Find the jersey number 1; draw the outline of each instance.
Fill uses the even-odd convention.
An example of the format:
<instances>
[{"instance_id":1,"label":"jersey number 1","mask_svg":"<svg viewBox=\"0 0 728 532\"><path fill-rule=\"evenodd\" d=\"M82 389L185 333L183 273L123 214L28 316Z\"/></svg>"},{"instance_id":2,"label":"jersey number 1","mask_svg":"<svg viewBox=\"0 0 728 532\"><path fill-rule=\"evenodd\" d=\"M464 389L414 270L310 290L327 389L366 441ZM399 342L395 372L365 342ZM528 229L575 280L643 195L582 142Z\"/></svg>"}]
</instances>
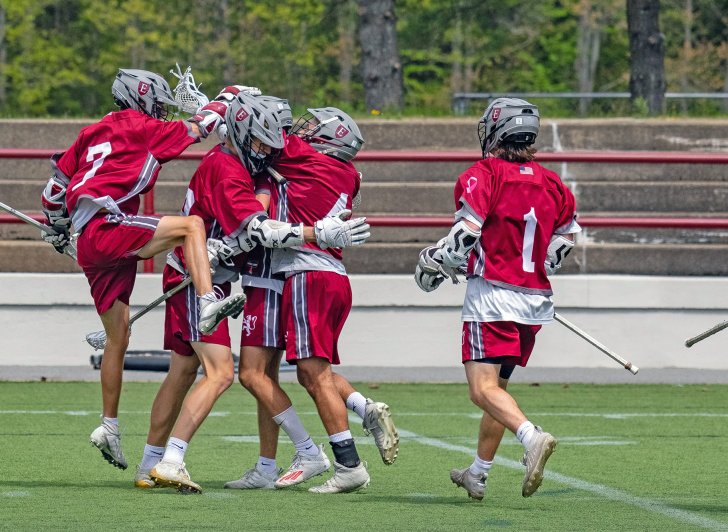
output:
<instances>
[{"instance_id":1,"label":"jersey number 1","mask_svg":"<svg viewBox=\"0 0 728 532\"><path fill-rule=\"evenodd\" d=\"M110 154L112 150L110 142L106 142L90 147L89 146L87 154L86 161L89 162L93 161L92 168L88 171L86 173L81 181L72 187L74 191L81 186L88 180L93 177L103 162L106 156Z\"/></svg>"},{"instance_id":2,"label":"jersey number 1","mask_svg":"<svg viewBox=\"0 0 728 532\"><path fill-rule=\"evenodd\" d=\"M523 240L522 255L522 267L525 272L533 273L535 270L535 264L532 259L533 255L533 248L537 223L538 221L533 207L531 207L530 211L523 216L523 220L526 222Z\"/></svg>"}]
</instances>

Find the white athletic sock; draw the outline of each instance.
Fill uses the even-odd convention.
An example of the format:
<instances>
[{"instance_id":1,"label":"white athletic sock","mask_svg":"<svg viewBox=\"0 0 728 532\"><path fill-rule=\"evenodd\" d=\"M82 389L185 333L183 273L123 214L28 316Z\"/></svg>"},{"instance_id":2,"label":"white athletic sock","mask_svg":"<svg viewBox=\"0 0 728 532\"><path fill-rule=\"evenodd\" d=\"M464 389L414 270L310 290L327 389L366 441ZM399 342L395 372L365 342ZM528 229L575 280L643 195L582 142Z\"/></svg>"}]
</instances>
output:
<instances>
[{"instance_id":1,"label":"white athletic sock","mask_svg":"<svg viewBox=\"0 0 728 532\"><path fill-rule=\"evenodd\" d=\"M535 428L534 424L527 420L521 424L518 428L516 432L516 437L522 444L527 449L530 442L535 433Z\"/></svg>"},{"instance_id":2,"label":"white athletic sock","mask_svg":"<svg viewBox=\"0 0 728 532\"><path fill-rule=\"evenodd\" d=\"M304 427L293 406L274 416L273 419L286 433L294 445L297 451L310 456L315 456L319 454L319 450Z\"/></svg>"},{"instance_id":3,"label":"white athletic sock","mask_svg":"<svg viewBox=\"0 0 728 532\"><path fill-rule=\"evenodd\" d=\"M164 452L163 460L179 464L183 464L185 455L189 443L177 438L170 437Z\"/></svg>"},{"instance_id":4,"label":"white athletic sock","mask_svg":"<svg viewBox=\"0 0 728 532\"><path fill-rule=\"evenodd\" d=\"M355 391L346 399L346 404L347 408L355 412L359 417L363 419L365 415L366 402L366 398L360 393Z\"/></svg>"},{"instance_id":5,"label":"white athletic sock","mask_svg":"<svg viewBox=\"0 0 728 532\"><path fill-rule=\"evenodd\" d=\"M151 470L162 458L165 452L165 448L160 446L154 446L146 444L144 448L142 461L140 467L141 470Z\"/></svg>"},{"instance_id":6,"label":"white athletic sock","mask_svg":"<svg viewBox=\"0 0 728 532\"><path fill-rule=\"evenodd\" d=\"M111 418L109 417L102 416L102 423L107 425L111 427L115 427L118 428L118 417Z\"/></svg>"},{"instance_id":7,"label":"white athletic sock","mask_svg":"<svg viewBox=\"0 0 728 532\"><path fill-rule=\"evenodd\" d=\"M480 476L483 475L487 476L492 466L493 462L480 459L476 454L474 461L471 465L469 469L472 474L476 476Z\"/></svg>"},{"instance_id":8,"label":"white athletic sock","mask_svg":"<svg viewBox=\"0 0 728 532\"><path fill-rule=\"evenodd\" d=\"M352 435L349 429L329 436L329 439L331 443L336 443L347 440L352 439L353 439Z\"/></svg>"},{"instance_id":9,"label":"white athletic sock","mask_svg":"<svg viewBox=\"0 0 728 532\"><path fill-rule=\"evenodd\" d=\"M256 465L256 469L261 472L269 475L277 472L276 461L275 459L267 458L260 455Z\"/></svg>"}]
</instances>

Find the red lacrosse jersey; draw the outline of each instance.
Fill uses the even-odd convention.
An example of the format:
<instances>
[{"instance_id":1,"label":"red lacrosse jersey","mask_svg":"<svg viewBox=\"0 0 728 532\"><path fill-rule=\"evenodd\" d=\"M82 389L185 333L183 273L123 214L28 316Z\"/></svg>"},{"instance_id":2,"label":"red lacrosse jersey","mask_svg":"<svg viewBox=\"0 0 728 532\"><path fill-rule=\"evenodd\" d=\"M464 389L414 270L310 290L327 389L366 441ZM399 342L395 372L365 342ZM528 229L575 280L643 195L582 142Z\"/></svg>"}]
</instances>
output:
<instances>
[{"instance_id":1,"label":"red lacrosse jersey","mask_svg":"<svg viewBox=\"0 0 728 532\"><path fill-rule=\"evenodd\" d=\"M494 284L522 292L546 295L551 295L551 286L544 267L544 262L551 237L557 229L568 225L574 219L576 206L573 194L562 182L557 174L534 162L516 163L490 157L479 161L459 176L454 192L456 209L462 209L477 219L482 225L481 236L468 261L468 274L482 277Z\"/></svg>"},{"instance_id":2,"label":"red lacrosse jersey","mask_svg":"<svg viewBox=\"0 0 728 532\"><path fill-rule=\"evenodd\" d=\"M60 158L57 163L58 169L70 178L66 196L67 208L78 230L101 208L133 215L137 214L140 204L140 195L151 189L154 185L162 164L176 157L198 139L191 132L189 123L180 121L166 122L155 119L135 110L124 110L107 114L102 120L82 129L75 142ZM85 198L94 202L83 202L82 212L77 212L80 200Z\"/></svg>"},{"instance_id":3,"label":"red lacrosse jersey","mask_svg":"<svg viewBox=\"0 0 728 532\"><path fill-rule=\"evenodd\" d=\"M279 158L272 165L287 181L284 185L275 187L271 202L271 217L288 223L302 223L306 226L313 226L316 221L344 209L351 209L353 199L359 191L360 181L358 172L351 162L345 162L330 156L321 154L294 134L287 138L287 143ZM322 251L316 243L308 242L303 247L327 253L339 261L342 257L342 250L338 248L328 248Z\"/></svg>"},{"instance_id":4,"label":"red lacrosse jersey","mask_svg":"<svg viewBox=\"0 0 728 532\"><path fill-rule=\"evenodd\" d=\"M200 216L204 221L208 238L221 238L226 235L236 236L242 232L253 217L260 214L266 214L265 210L255 196L255 183L237 155L221 145L217 145L206 154L193 175L189 184L183 209L183 214ZM183 260L182 247L177 247L173 253ZM243 262L245 258L243 254L236 256L236 264Z\"/></svg>"}]
</instances>

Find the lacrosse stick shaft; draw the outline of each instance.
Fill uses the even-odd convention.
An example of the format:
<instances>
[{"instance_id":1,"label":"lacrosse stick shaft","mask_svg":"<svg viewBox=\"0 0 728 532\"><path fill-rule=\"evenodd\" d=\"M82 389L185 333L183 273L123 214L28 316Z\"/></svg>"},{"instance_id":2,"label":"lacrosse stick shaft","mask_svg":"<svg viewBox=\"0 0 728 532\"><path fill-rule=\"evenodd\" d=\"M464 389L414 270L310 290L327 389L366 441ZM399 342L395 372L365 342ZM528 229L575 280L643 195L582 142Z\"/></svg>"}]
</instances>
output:
<instances>
[{"instance_id":1,"label":"lacrosse stick shaft","mask_svg":"<svg viewBox=\"0 0 728 532\"><path fill-rule=\"evenodd\" d=\"M25 214L15 209L4 203L0 202L0 209L18 218L26 223L50 234L59 234L56 230L49 226L40 222ZM64 253L76 260L76 255L74 249L68 244L64 249Z\"/></svg>"},{"instance_id":2,"label":"lacrosse stick shaft","mask_svg":"<svg viewBox=\"0 0 728 532\"><path fill-rule=\"evenodd\" d=\"M282 184L287 182L286 178L273 168L269 166L267 168L268 173L277 181L277 182Z\"/></svg>"},{"instance_id":3,"label":"lacrosse stick shaft","mask_svg":"<svg viewBox=\"0 0 728 532\"><path fill-rule=\"evenodd\" d=\"M690 338L685 341L685 346L689 348L693 345L707 338L728 327L728 321L724 321L701 333L695 336Z\"/></svg>"},{"instance_id":4,"label":"lacrosse stick shaft","mask_svg":"<svg viewBox=\"0 0 728 532\"><path fill-rule=\"evenodd\" d=\"M160 304L173 296L191 284L192 280L191 275L183 281L169 290L153 301L141 310L132 316L129 321L129 327L131 327L132 323L152 310Z\"/></svg>"},{"instance_id":5,"label":"lacrosse stick shaft","mask_svg":"<svg viewBox=\"0 0 728 532\"><path fill-rule=\"evenodd\" d=\"M554 319L592 345L617 362L633 374L637 374L639 368L612 351L570 322L557 313L554 313Z\"/></svg>"}]
</instances>

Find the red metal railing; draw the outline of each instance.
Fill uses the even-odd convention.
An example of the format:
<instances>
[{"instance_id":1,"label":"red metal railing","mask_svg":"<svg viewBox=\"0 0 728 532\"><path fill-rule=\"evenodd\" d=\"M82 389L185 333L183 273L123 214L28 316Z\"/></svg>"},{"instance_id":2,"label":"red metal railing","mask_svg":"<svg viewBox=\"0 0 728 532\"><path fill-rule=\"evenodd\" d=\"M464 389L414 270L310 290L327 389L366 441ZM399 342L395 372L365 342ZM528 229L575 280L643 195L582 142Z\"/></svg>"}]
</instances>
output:
<instances>
[{"instance_id":1,"label":"red metal railing","mask_svg":"<svg viewBox=\"0 0 728 532\"><path fill-rule=\"evenodd\" d=\"M538 152L535 159L540 162L562 162L628 164L728 164L728 153L704 152L616 151L574 151L570 152ZM721 218L651 217L587 217L579 218L580 225L587 227L679 228L698 229L728 229L728 219ZM407 151L380 151L370 150L361 152L357 157L357 162L474 162L482 156L479 151L453 151L443 152ZM446 227L452 224L452 217L390 216L372 216L367 218L372 226L387 227ZM59 150L30 149L0 149L0 158L39 159L49 158ZM143 207L144 214L155 214L153 191L145 195ZM198 151L187 151L178 158L184 160L200 160L206 152ZM0 215L0 223L22 223L22 221L10 215ZM148 259L144 265L144 272L153 272L153 259ZM37 221L45 221L43 216L39 214L32 215Z\"/></svg>"}]
</instances>

